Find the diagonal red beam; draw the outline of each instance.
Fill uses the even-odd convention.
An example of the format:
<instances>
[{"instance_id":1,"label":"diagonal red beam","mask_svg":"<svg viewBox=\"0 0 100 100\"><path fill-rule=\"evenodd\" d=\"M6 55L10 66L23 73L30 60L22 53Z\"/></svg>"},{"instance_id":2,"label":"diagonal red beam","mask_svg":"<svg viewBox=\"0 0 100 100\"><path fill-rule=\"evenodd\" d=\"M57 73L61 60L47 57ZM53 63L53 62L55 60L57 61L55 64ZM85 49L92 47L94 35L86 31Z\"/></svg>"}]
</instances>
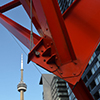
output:
<instances>
[{"instance_id":1,"label":"diagonal red beam","mask_svg":"<svg viewBox=\"0 0 100 100\"><path fill-rule=\"evenodd\" d=\"M16 0L12 1L0 7L0 13L3 13L7 11L20 5L21 5L20 1L19 0Z\"/></svg>"},{"instance_id":2,"label":"diagonal red beam","mask_svg":"<svg viewBox=\"0 0 100 100\"><path fill-rule=\"evenodd\" d=\"M4 15L0 13L0 23L14 35L17 39L21 42L28 48L30 48L30 31L17 23L10 19ZM40 37L34 33L33 34L34 44L35 44L42 38Z\"/></svg>"},{"instance_id":3,"label":"diagonal red beam","mask_svg":"<svg viewBox=\"0 0 100 100\"><path fill-rule=\"evenodd\" d=\"M78 73L79 69L81 69L81 71L79 72L81 72L79 76L76 77L82 78L81 77L89 61L95 50L97 46L100 41L100 19L99 21L100 15L100 1L98 0L92 0L92 3L91 0L76 0L76 2L70 7L69 8L63 15L64 20L66 27L67 28L70 39L73 46L74 51L77 58L77 64L81 64L76 68L78 68L77 71L73 70L73 73ZM62 70L66 70L70 68L65 67L67 68L62 67ZM76 66L74 65L68 65L66 66L70 66L68 67L73 66L71 69L72 69ZM68 72L71 71L70 69ZM67 79L67 78L68 77L64 78ZM67 75L66 73L65 76Z\"/></svg>"},{"instance_id":4,"label":"diagonal red beam","mask_svg":"<svg viewBox=\"0 0 100 100\"><path fill-rule=\"evenodd\" d=\"M36 46L38 46L38 50L37 48L34 48L33 51L36 49L40 52L41 50L45 49L43 55L42 53L43 58L42 57L38 58L33 56L31 51L29 55L31 55L30 60L40 65L48 70L50 70L50 68L47 65L51 65L50 66L51 68L55 68L58 67L60 71L59 73L58 70L54 71L53 73L62 78L68 82L74 85L78 82L82 75L85 69L87 64L88 64L89 60L96 48L96 47L100 41L100 27L99 29L100 19L99 21L100 15L99 11L100 7L100 1L98 0L88 0L76 0L72 6L70 7L69 8L63 16L61 15L57 2L57 0L32 0L34 4L35 11L36 17L38 21L41 26L41 29L43 26L46 31L43 32L43 33L51 38L51 40L48 44L46 40L42 41L42 47L41 45L41 41L40 44ZM44 62L42 62L41 59L45 59L43 60L47 59L47 64L46 66L42 66L42 64L46 63ZM47 51L51 53L51 57L49 54L47 55ZM26 3L26 6L28 1L30 0L24 0ZM42 24L44 21L44 24L46 20L46 26ZM72 59L76 56L76 60ZM54 50L55 48L55 53L53 52ZM44 56L49 56L48 57L48 60L47 57ZM49 34L50 32L51 36ZM50 63L52 62L53 64ZM68 33L67 31L68 29ZM48 49L47 47L48 45ZM53 47L54 45L54 49Z\"/></svg>"},{"instance_id":5,"label":"diagonal red beam","mask_svg":"<svg viewBox=\"0 0 100 100\"><path fill-rule=\"evenodd\" d=\"M59 60L59 64L58 64L59 66L76 59L75 54L72 47L68 34L67 29L66 31L66 27L63 21L63 19L58 6L57 3L57 1L56 0L52 1L54 0L47 0L49 1L43 0L44 1L40 0L32 0L33 2L33 7L32 11L33 9L32 15L33 13L33 18L35 18L36 19L38 24L41 28L37 27L38 31L42 30L42 34L45 35L49 36L51 38L55 45L57 55L58 55ZM20 0L22 4L29 16L30 16L30 4L29 0ZM50 7L49 5L48 7L49 7L47 11L47 7L48 6L44 6L49 4L52 4ZM33 19L33 21L34 25L38 25L36 23L35 24ZM59 40L62 40L59 44L58 43ZM56 3L57 6L52 6ZM56 11L55 13L55 8L56 7ZM60 49L59 47L60 44ZM52 3L54 3L53 5ZM44 5L42 5L43 3ZM44 13L45 11L45 15ZM58 12L58 16L57 14ZM48 14L49 13L51 14ZM56 19L58 20L55 20ZM58 33L60 34L57 34ZM63 56L64 55L66 56Z\"/></svg>"},{"instance_id":6,"label":"diagonal red beam","mask_svg":"<svg viewBox=\"0 0 100 100\"><path fill-rule=\"evenodd\" d=\"M75 86L71 84L69 84L70 87L74 93L76 98L79 100L94 100L88 89L82 79L79 80L79 81Z\"/></svg>"},{"instance_id":7,"label":"diagonal red beam","mask_svg":"<svg viewBox=\"0 0 100 100\"><path fill-rule=\"evenodd\" d=\"M43 31L39 22L38 17L35 10L34 5L32 5L32 20L34 25L41 36L43 36ZM30 18L30 0L20 0L21 3L24 8L29 16ZM39 6L39 5L38 4L38 6Z\"/></svg>"},{"instance_id":8,"label":"diagonal red beam","mask_svg":"<svg viewBox=\"0 0 100 100\"><path fill-rule=\"evenodd\" d=\"M52 38L53 42L54 40L55 48L57 49L57 53L58 53L60 59L61 65L66 64L68 62L72 62L70 61L76 60L76 57L71 43L70 40L65 24L63 20L63 18L57 2L57 0L47 0L49 1L45 0L40 0L45 14L47 22L48 22L48 25L51 32ZM60 39L61 41L58 43L58 42ZM47 5L50 4L50 6Z\"/></svg>"}]
</instances>

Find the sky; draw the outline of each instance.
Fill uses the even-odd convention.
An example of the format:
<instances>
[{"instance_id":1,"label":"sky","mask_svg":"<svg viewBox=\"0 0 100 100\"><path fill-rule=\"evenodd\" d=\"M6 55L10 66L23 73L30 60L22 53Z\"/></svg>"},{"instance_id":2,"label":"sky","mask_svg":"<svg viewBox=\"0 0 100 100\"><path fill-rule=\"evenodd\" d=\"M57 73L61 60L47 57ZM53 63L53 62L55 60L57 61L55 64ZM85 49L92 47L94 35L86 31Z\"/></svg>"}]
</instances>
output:
<instances>
[{"instance_id":1,"label":"sky","mask_svg":"<svg viewBox=\"0 0 100 100\"><path fill-rule=\"evenodd\" d=\"M27 90L24 94L24 100L43 100L42 97L43 87L39 85L40 77L41 79L41 74L37 70L34 65L33 62L30 62L28 65L27 62L29 50L20 42L15 38L18 41L16 42L12 36L12 35L5 27L0 24L0 100L20 100L20 94L17 90L17 86L20 81L21 74L20 70L21 64L21 55L23 52L24 75L24 81L27 85ZM30 30L31 25L30 20L26 12L21 5L4 13L3 14L10 18L21 25ZM0 0L0 6L1 6L13 0ZM39 70L40 70L42 74L46 74L50 72L48 72L38 66L37 66ZM36 32L34 33L38 34L35 28L34 27L33 32ZM21 46L23 48L26 53L26 55L20 47ZM19 46L18 44L19 42Z\"/></svg>"}]
</instances>

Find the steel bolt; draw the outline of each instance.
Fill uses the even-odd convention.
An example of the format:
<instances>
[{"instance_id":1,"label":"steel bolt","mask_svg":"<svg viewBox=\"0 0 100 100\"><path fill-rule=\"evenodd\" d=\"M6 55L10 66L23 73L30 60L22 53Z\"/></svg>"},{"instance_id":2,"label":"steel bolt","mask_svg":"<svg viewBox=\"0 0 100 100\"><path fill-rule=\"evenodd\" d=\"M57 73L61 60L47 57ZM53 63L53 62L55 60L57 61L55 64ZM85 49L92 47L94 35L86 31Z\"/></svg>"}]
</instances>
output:
<instances>
[{"instance_id":1,"label":"steel bolt","mask_svg":"<svg viewBox=\"0 0 100 100\"><path fill-rule=\"evenodd\" d=\"M36 51L34 51L36 56L36 57L40 57L40 52Z\"/></svg>"},{"instance_id":2,"label":"steel bolt","mask_svg":"<svg viewBox=\"0 0 100 100\"><path fill-rule=\"evenodd\" d=\"M53 66L49 66L52 68L53 68Z\"/></svg>"},{"instance_id":3,"label":"steel bolt","mask_svg":"<svg viewBox=\"0 0 100 100\"><path fill-rule=\"evenodd\" d=\"M48 28L46 28L46 31L48 31Z\"/></svg>"}]
</instances>

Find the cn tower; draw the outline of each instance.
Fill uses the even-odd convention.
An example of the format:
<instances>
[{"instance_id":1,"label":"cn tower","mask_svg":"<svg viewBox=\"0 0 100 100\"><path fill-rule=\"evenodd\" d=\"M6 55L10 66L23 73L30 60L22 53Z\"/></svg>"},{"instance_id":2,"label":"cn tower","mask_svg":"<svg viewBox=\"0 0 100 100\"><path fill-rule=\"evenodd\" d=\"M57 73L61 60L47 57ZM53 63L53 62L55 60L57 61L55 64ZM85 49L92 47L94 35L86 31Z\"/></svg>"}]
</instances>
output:
<instances>
[{"instance_id":1,"label":"cn tower","mask_svg":"<svg viewBox=\"0 0 100 100\"><path fill-rule=\"evenodd\" d=\"M20 82L17 86L17 88L20 93L20 100L24 100L24 93L27 89L27 85L23 82L23 54L21 54L21 78Z\"/></svg>"}]
</instances>

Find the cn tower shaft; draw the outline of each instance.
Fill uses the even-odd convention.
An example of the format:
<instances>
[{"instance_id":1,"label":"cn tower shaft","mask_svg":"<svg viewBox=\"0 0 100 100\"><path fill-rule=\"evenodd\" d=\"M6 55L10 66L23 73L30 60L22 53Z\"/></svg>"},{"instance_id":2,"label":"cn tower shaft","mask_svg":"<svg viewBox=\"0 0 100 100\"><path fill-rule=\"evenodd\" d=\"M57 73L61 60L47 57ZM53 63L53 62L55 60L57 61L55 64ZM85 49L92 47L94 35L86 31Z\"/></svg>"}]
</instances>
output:
<instances>
[{"instance_id":1,"label":"cn tower shaft","mask_svg":"<svg viewBox=\"0 0 100 100\"><path fill-rule=\"evenodd\" d=\"M24 93L22 89L20 92L20 100L24 100Z\"/></svg>"}]
</instances>

